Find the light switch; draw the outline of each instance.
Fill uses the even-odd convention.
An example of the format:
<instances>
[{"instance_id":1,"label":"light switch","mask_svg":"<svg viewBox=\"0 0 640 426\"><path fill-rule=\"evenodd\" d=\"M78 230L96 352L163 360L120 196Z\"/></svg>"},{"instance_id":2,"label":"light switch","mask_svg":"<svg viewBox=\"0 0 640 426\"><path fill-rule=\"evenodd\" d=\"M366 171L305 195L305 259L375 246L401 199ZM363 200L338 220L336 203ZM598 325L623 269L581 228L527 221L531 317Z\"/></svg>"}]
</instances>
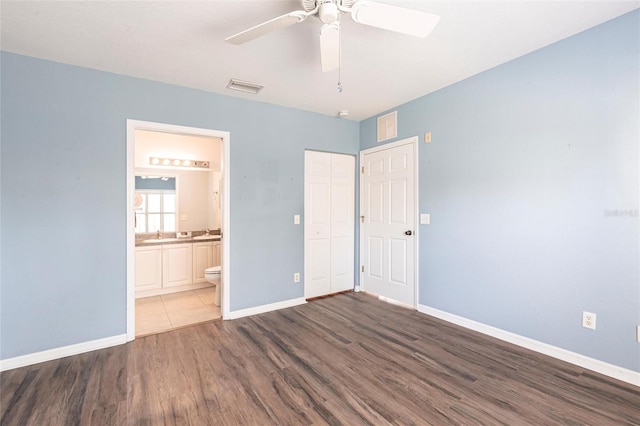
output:
<instances>
[{"instance_id":1,"label":"light switch","mask_svg":"<svg viewBox=\"0 0 640 426\"><path fill-rule=\"evenodd\" d=\"M299 223L300 225L300 215L296 214L295 216L294 214L294 224L298 225Z\"/></svg>"},{"instance_id":2,"label":"light switch","mask_svg":"<svg viewBox=\"0 0 640 426\"><path fill-rule=\"evenodd\" d=\"M420 214L420 223L423 224L430 224L430 214Z\"/></svg>"}]
</instances>

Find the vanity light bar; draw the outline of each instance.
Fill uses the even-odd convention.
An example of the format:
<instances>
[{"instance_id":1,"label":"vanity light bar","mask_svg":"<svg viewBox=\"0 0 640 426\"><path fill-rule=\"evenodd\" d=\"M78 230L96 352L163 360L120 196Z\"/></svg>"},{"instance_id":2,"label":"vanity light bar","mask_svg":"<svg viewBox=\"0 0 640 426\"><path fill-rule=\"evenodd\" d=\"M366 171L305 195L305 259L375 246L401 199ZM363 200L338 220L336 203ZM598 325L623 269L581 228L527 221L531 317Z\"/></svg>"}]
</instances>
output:
<instances>
[{"instance_id":1,"label":"vanity light bar","mask_svg":"<svg viewBox=\"0 0 640 426\"><path fill-rule=\"evenodd\" d=\"M210 161L204 161L184 159L163 158L159 157L150 157L149 164L155 166L164 166L183 167L210 168Z\"/></svg>"}]
</instances>

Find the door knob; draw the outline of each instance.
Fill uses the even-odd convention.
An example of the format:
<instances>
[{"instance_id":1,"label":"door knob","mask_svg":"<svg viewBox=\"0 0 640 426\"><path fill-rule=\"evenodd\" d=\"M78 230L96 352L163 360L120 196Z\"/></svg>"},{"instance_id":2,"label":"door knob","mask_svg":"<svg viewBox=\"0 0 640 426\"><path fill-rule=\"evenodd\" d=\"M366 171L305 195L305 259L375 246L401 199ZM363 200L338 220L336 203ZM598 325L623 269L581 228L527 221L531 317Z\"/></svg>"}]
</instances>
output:
<instances>
[{"instance_id":1,"label":"door knob","mask_svg":"<svg viewBox=\"0 0 640 426\"><path fill-rule=\"evenodd\" d=\"M409 230L405 232L405 235L409 235L408 236L412 235L412 231L410 230Z\"/></svg>"}]
</instances>

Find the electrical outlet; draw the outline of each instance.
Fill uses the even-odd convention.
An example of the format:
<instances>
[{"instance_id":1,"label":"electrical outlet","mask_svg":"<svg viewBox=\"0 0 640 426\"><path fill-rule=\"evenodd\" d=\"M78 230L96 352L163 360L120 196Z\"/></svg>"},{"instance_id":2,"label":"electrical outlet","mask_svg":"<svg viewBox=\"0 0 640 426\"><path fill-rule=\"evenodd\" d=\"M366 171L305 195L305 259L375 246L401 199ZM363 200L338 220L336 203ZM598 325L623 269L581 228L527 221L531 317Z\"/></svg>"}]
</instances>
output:
<instances>
[{"instance_id":1,"label":"electrical outlet","mask_svg":"<svg viewBox=\"0 0 640 426\"><path fill-rule=\"evenodd\" d=\"M588 328L594 330L596 329L596 314L591 312L583 311L582 324L583 328Z\"/></svg>"},{"instance_id":2,"label":"electrical outlet","mask_svg":"<svg viewBox=\"0 0 640 426\"><path fill-rule=\"evenodd\" d=\"M426 143L430 143L431 141L431 132L426 132L424 136L424 142Z\"/></svg>"},{"instance_id":3,"label":"electrical outlet","mask_svg":"<svg viewBox=\"0 0 640 426\"><path fill-rule=\"evenodd\" d=\"M294 273L294 282L296 283L300 282L300 273Z\"/></svg>"}]
</instances>

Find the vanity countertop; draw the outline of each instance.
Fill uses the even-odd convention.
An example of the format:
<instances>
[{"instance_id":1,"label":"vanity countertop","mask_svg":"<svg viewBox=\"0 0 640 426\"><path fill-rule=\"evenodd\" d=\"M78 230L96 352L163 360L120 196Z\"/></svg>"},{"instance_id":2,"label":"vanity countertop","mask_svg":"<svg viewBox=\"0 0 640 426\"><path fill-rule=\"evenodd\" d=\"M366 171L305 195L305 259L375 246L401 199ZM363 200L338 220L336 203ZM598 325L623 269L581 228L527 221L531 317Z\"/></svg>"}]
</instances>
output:
<instances>
[{"instance_id":1,"label":"vanity countertop","mask_svg":"<svg viewBox=\"0 0 640 426\"><path fill-rule=\"evenodd\" d=\"M159 240L155 238L140 239L136 239L135 244L136 247L147 246L164 245L177 244L192 243L205 242L220 241L222 236L215 234L217 235L202 236L187 238L174 238L172 237L164 239Z\"/></svg>"}]
</instances>

